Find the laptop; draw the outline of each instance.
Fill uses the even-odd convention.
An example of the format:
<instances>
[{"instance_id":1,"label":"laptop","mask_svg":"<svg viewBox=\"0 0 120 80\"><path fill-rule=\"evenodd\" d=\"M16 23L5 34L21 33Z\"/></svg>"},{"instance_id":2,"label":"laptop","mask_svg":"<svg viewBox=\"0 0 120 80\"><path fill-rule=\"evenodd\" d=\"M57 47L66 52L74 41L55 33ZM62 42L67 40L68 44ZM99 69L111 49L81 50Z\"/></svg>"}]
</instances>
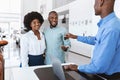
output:
<instances>
[{"instance_id":1,"label":"laptop","mask_svg":"<svg viewBox=\"0 0 120 80\"><path fill-rule=\"evenodd\" d=\"M68 71L64 70L63 66L62 66L60 61L55 57L52 55L50 55L52 63L52 67L42 68L38 68L34 70L34 71L38 77L39 79L40 80L104 80L100 78L100 77L92 75L88 75L80 72L72 71Z\"/></svg>"},{"instance_id":2,"label":"laptop","mask_svg":"<svg viewBox=\"0 0 120 80\"><path fill-rule=\"evenodd\" d=\"M75 79L67 74L63 71L63 68L60 61L54 57L52 55L52 68L53 72L55 75L56 76L60 79L58 80L75 80Z\"/></svg>"},{"instance_id":3,"label":"laptop","mask_svg":"<svg viewBox=\"0 0 120 80\"><path fill-rule=\"evenodd\" d=\"M72 71L66 71L64 70L62 65L61 64L61 63L57 58L52 55L50 55L52 64L52 67L42 68L38 68L34 70L35 73L40 80L88 80L86 79L82 76L77 73L78 72Z\"/></svg>"}]
</instances>

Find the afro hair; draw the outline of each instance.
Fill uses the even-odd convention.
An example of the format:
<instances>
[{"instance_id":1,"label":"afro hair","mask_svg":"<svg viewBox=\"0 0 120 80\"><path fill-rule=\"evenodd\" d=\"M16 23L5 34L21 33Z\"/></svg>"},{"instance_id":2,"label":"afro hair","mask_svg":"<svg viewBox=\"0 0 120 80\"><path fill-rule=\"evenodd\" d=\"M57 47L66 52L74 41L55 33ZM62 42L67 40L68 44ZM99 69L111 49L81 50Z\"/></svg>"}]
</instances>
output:
<instances>
[{"instance_id":1,"label":"afro hair","mask_svg":"<svg viewBox=\"0 0 120 80\"><path fill-rule=\"evenodd\" d=\"M44 23L44 20L41 14L37 12L31 12L27 14L24 16L24 22L23 22L25 27L27 28L27 32L28 31L33 29L30 27L31 22L35 19L38 19L42 25L43 21Z\"/></svg>"}]
</instances>

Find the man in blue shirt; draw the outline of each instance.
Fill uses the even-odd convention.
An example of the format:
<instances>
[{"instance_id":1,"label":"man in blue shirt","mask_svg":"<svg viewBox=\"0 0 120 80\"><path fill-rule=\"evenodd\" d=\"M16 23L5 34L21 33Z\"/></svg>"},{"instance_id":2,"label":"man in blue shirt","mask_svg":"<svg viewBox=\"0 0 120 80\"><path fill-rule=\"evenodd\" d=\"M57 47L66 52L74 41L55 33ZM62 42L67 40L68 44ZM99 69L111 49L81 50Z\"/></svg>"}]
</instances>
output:
<instances>
[{"instance_id":1,"label":"man in blue shirt","mask_svg":"<svg viewBox=\"0 0 120 80\"><path fill-rule=\"evenodd\" d=\"M45 64L51 64L51 61L50 56L52 55L59 59L61 62L62 63L66 62L65 61L65 51L67 51L70 46L70 42L69 39L64 39L65 35L67 32L67 30L63 27L58 26L58 15L56 11L51 11L48 16L48 21L49 19L50 26L45 29L44 30L44 34L46 42L46 50L45 55L46 53L45 60Z\"/></svg>"},{"instance_id":2,"label":"man in blue shirt","mask_svg":"<svg viewBox=\"0 0 120 80\"><path fill-rule=\"evenodd\" d=\"M79 66L75 65L71 65L67 66L67 69L76 70L78 70L82 72L95 74L99 74L112 75L116 73L120 72L120 21L116 16L114 12L114 6L115 0L95 0L95 4L94 7L95 11L95 15L100 15L101 19L98 24L99 29L98 30L97 35L94 37L87 37L74 35L70 33L65 36L68 38L72 38L85 43L90 44L95 46L93 52L93 56L91 60L90 64Z\"/></svg>"}]
</instances>

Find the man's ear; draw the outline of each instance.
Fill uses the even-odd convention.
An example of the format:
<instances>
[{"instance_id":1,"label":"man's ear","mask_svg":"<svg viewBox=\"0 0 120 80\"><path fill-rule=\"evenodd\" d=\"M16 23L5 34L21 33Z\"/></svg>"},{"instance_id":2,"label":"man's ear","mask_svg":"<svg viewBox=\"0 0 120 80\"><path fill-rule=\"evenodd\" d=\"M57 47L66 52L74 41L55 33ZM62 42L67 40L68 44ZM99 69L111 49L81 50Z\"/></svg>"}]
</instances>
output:
<instances>
[{"instance_id":1,"label":"man's ear","mask_svg":"<svg viewBox=\"0 0 120 80\"><path fill-rule=\"evenodd\" d=\"M100 7L102 7L105 1L104 0L100 0Z\"/></svg>"}]
</instances>

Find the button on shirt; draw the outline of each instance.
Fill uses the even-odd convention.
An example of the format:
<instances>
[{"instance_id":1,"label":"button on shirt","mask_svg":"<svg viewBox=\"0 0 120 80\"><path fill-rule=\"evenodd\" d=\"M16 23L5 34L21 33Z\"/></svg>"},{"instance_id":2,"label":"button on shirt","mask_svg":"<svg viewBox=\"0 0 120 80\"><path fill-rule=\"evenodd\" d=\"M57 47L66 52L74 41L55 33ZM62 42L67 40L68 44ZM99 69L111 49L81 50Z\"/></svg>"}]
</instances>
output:
<instances>
[{"instance_id":1,"label":"button on shirt","mask_svg":"<svg viewBox=\"0 0 120 80\"><path fill-rule=\"evenodd\" d=\"M22 36L20 43L21 45L20 44L21 48L21 56L22 66L25 67L23 66L28 66L28 54L31 55L40 55L44 53L45 47L46 49L44 36L41 31L40 34L41 40L38 40L37 36L34 35L33 31L30 31L28 32Z\"/></svg>"},{"instance_id":2,"label":"button on shirt","mask_svg":"<svg viewBox=\"0 0 120 80\"><path fill-rule=\"evenodd\" d=\"M91 73L105 73L106 75L110 75L117 72L120 72L120 21L116 16L114 12L112 12L112 13L100 20L99 24L98 22L98 27L99 27L97 35L94 37L88 37L78 36L77 40L80 41L84 42L85 43L91 44L95 46L93 52L93 56L91 60L90 64L79 66L78 65L78 69L82 72Z\"/></svg>"}]
</instances>

